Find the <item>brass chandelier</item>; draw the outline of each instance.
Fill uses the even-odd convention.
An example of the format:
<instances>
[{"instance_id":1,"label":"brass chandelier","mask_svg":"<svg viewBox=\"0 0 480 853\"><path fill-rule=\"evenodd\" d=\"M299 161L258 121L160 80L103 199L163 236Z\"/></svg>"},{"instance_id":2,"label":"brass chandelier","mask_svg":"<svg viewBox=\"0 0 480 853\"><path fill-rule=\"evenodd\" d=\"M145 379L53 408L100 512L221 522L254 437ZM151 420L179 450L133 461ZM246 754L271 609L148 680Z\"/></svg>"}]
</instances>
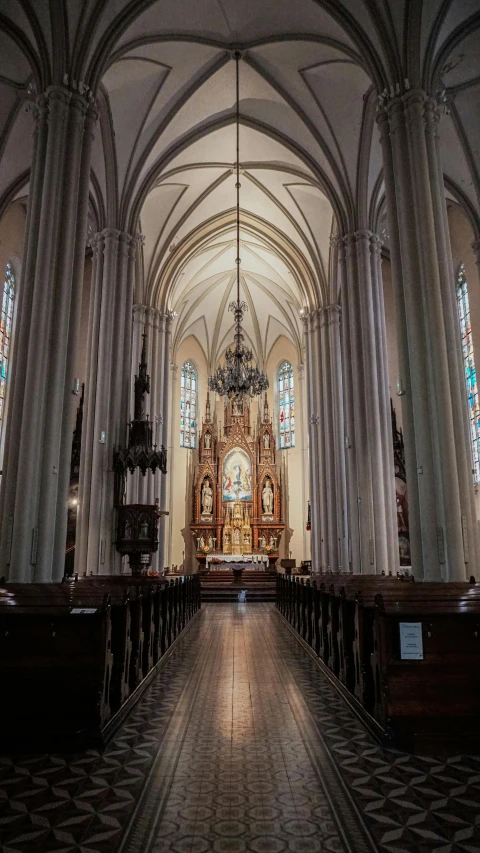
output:
<instances>
[{"instance_id":1,"label":"brass chandelier","mask_svg":"<svg viewBox=\"0 0 480 853\"><path fill-rule=\"evenodd\" d=\"M237 299L229 304L228 310L234 314L235 324L234 344L228 347L225 354L225 366L217 368L213 376L208 379L208 388L220 396L226 396L230 399L236 398L240 400L247 396L252 398L260 395L268 389L269 382L265 374L259 371L258 367L253 365L253 352L243 344L244 339L242 324L244 314L248 309L246 302L240 300L240 153L239 148L240 126L239 77L239 63L242 55L237 51L235 55L236 67L236 235L237 255L236 259L237 271L236 277L237 285Z\"/></svg>"}]
</instances>

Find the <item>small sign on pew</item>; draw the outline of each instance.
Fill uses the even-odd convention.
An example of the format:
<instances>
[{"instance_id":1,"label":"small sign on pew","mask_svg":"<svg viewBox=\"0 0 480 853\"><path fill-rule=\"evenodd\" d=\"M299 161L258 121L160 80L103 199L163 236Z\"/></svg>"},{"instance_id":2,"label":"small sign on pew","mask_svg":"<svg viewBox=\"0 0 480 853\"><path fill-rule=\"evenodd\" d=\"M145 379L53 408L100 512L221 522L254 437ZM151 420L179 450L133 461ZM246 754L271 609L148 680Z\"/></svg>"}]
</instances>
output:
<instances>
[{"instance_id":1,"label":"small sign on pew","mask_svg":"<svg viewBox=\"0 0 480 853\"><path fill-rule=\"evenodd\" d=\"M71 612L71 615L74 614L89 615L94 614L97 612L97 608L72 608L70 612Z\"/></svg>"},{"instance_id":2,"label":"small sign on pew","mask_svg":"<svg viewBox=\"0 0 480 853\"><path fill-rule=\"evenodd\" d=\"M400 640L400 658L403 660L423 660L423 649L422 626L422 622L399 622Z\"/></svg>"}]
</instances>

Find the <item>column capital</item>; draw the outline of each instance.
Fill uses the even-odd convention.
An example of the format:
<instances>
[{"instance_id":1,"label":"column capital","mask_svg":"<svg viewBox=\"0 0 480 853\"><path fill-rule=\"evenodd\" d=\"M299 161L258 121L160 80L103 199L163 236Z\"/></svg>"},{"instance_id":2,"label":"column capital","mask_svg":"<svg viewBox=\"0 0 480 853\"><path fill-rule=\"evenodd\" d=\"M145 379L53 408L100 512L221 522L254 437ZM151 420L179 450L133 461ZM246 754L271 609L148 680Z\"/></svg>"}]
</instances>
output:
<instances>
[{"instance_id":1,"label":"column capital","mask_svg":"<svg viewBox=\"0 0 480 853\"><path fill-rule=\"evenodd\" d=\"M297 372L299 381L303 381L305 376L305 364L300 362L297 366Z\"/></svg>"},{"instance_id":2,"label":"column capital","mask_svg":"<svg viewBox=\"0 0 480 853\"><path fill-rule=\"evenodd\" d=\"M339 323L342 310L340 304L336 303L331 303L325 307L325 311L330 325Z\"/></svg>"},{"instance_id":3,"label":"column capital","mask_svg":"<svg viewBox=\"0 0 480 853\"><path fill-rule=\"evenodd\" d=\"M143 326L146 322L148 306L138 303L133 305L133 311L132 309L134 323L139 323Z\"/></svg>"}]
</instances>

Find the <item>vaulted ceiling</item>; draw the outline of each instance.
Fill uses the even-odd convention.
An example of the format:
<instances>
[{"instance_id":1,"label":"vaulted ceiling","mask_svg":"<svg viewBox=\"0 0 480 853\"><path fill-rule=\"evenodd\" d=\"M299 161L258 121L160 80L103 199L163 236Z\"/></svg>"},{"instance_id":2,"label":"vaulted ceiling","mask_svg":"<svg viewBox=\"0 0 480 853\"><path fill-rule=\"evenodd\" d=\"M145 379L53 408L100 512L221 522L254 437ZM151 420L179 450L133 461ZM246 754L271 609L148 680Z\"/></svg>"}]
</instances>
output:
<instances>
[{"instance_id":1,"label":"vaulted ceiling","mask_svg":"<svg viewBox=\"0 0 480 853\"><path fill-rule=\"evenodd\" d=\"M405 80L434 94L444 90L448 111L442 122L442 149L447 192L464 206L471 218L480 221L480 183L477 167L480 157L480 0L217 0L68 0L54 5L42 0L0 2L0 211L16 196L27 193L32 141L31 97L53 83L85 84L95 91L100 115L92 159L91 227L112 227L144 233L143 279L137 299L177 311L175 341L194 332L211 363L222 353L230 331L224 309L229 300L235 268L232 221L235 199L234 72L231 49L241 48L242 293L249 305L248 334L259 361L265 360L275 338L283 332L298 346L300 309L336 300L330 277L330 237L359 227L379 228L383 195L381 159L375 120L378 93Z\"/></svg>"}]
</instances>

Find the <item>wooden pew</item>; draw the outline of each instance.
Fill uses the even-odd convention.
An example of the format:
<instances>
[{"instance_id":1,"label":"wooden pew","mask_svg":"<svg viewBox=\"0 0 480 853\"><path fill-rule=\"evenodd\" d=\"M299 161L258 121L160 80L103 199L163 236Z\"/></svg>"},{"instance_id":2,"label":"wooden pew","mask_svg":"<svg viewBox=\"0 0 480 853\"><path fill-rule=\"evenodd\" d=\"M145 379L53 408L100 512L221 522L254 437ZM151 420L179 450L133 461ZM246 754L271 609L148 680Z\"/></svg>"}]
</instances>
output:
<instances>
[{"instance_id":1,"label":"wooden pew","mask_svg":"<svg viewBox=\"0 0 480 853\"><path fill-rule=\"evenodd\" d=\"M179 578L167 585L151 579L97 577L56 584L4 584L0 591L0 682L10 702L0 703L0 737L17 738L23 747L31 733L32 745L43 743L54 748L82 748L86 742L99 742L107 722L122 706L165 651L165 637L168 629L166 613L170 612L171 637L178 634L200 606L200 587L197 577Z\"/></svg>"},{"instance_id":2,"label":"wooden pew","mask_svg":"<svg viewBox=\"0 0 480 853\"><path fill-rule=\"evenodd\" d=\"M374 716L382 727L393 731L397 743L408 749L442 751L451 743L455 750L475 751L479 746L480 691L480 590L476 589L451 591L428 590L421 597L403 596L398 600L381 594L376 595L374 615L372 667L374 686ZM402 659L400 651L400 623L421 623L423 660Z\"/></svg>"},{"instance_id":3,"label":"wooden pew","mask_svg":"<svg viewBox=\"0 0 480 853\"><path fill-rule=\"evenodd\" d=\"M109 692L112 667L110 604L108 595L104 596L101 607L83 608L74 606L53 591L25 597L14 589L0 590L0 680L4 699L0 704L0 730L10 742L21 742L24 747L40 733L44 742L59 744L67 740L82 743L84 737L100 739L102 730L110 716ZM35 725L32 732L32 717Z\"/></svg>"},{"instance_id":4,"label":"wooden pew","mask_svg":"<svg viewBox=\"0 0 480 853\"><path fill-rule=\"evenodd\" d=\"M470 583L413 583L409 580L387 576L330 575L317 577L310 586L286 578L277 584L278 607L281 613L313 648L337 679L354 696L360 715L388 739L393 737L397 745L420 751L462 749L477 750L480 745L480 735L476 721L480 716L480 587L472 578ZM424 661L401 660L399 656L399 624L403 622L422 622L424 641Z\"/></svg>"}]
</instances>

